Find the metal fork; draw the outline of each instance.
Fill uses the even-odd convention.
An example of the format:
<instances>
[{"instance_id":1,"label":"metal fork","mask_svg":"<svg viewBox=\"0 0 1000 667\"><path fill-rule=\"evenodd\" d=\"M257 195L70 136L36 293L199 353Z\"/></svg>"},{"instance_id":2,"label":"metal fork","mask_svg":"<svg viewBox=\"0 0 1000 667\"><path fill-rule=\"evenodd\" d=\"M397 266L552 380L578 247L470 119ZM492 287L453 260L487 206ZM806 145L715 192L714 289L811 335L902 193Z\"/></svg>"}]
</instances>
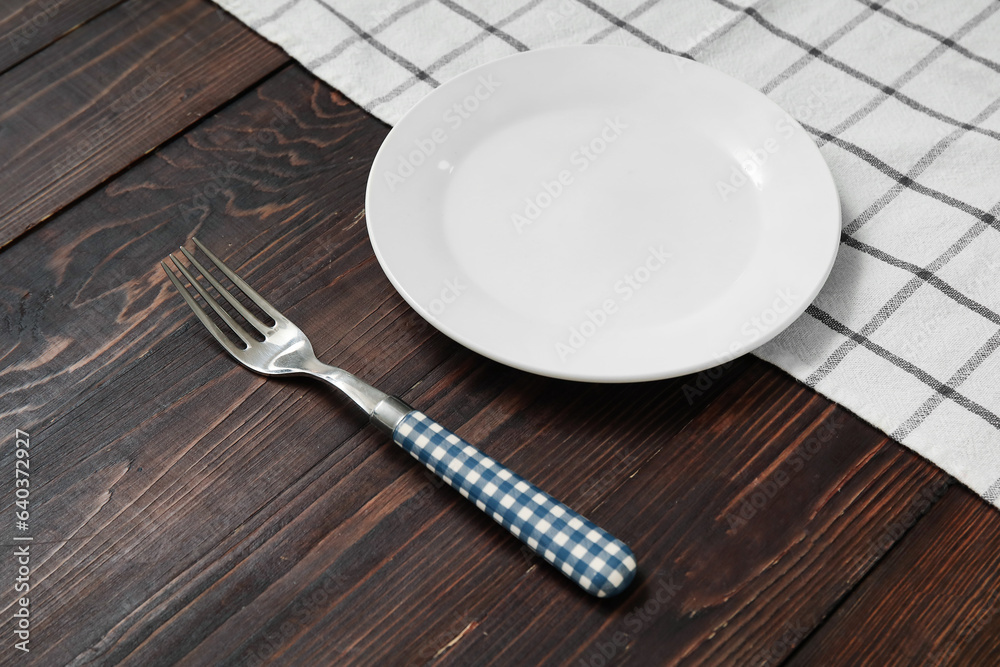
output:
<instances>
[{"instance_id":1,"label":"metal fork","mask_svg":"<svg viewBox=\"0 0 1000 667\"><path fill-rule=\"evenodd\" d=\"M196 239L191 240L229 280L275 323L269 325L252 313L183 246L179 249L198 272L264 340L257 340L226 310L172 253L169 258L187 281L244 345L236 345L214 322L165 261L160 265L197 317L229 354L249 369L265 375L303 375L323 380L340 390L369 415L370 421L386 432L401 447L533 550L588 592L599 597L613 596L626 589L637 571L633 553L623 542L478 450L406 403L373 387L344 370L319 362L307 336Z\"/></svg>"}]
</instances>

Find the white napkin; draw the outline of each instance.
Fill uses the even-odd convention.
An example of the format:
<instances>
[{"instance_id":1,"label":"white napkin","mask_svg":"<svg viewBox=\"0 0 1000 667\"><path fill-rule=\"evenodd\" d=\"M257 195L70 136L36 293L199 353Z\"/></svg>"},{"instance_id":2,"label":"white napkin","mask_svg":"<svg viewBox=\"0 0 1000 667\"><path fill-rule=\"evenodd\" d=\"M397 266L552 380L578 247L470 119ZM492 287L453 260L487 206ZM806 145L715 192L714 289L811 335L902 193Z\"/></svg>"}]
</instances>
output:
<instances>
[{"instance_id":1,"label":"white napkin","mask_svg":"<svg viewBox=\"0 0 1000 667\"><path fill-rule=\"evenodd\" d=\"M1000 3L990 0L951 2L840 0L776 0L756 3L725 0L391 0L218 0L219 4L375 116L391 125L436 86L475 66L523 50L565 44L618 44L687 55L756 87L800 121L812 135L833 172L842 198L844 235L832 277L808 311L778 338L755 352L926 457L1000 508L1000 307L1000 11Z\"/></svg>"}]
</instances>

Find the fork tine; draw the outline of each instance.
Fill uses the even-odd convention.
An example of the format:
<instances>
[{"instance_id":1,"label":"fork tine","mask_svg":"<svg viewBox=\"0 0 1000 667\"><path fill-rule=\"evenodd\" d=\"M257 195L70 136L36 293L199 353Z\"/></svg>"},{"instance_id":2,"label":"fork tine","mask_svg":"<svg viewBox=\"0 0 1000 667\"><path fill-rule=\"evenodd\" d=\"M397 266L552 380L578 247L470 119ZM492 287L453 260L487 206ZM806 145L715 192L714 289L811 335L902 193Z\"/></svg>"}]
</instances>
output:
<instances>
[{"instance_id":1,"label":"fork tine","mask_svg":"<svg viewBox=\"0 0 1000 667\"><path fill-rule=\"evenodd\" d=\"M209 305L229 326L248 347L252 339L240 325L231 317L178 260L172 253L169 257L176 267ZM221 338L231 342L211 320L204 311L190 295L187 289L181 289L180 283L175 276L171 276L175 285L180 289L187 302L194 308L202 323L211 329L217 339Z\"/></svg>"},{"instance_id":2,"label":"fork tine","mask_svg":"<svg viewBox=\"0 0 1000 667\"><path fill-rule=\"evenodd\" d=\"M235 354L240 351L235 348L232 342L207 315L201 307L193 298L188 291L169 268L165 262L161 261L160 265L182 297L205 327L210 331L215 339L231 354Z\"/></svg>"},{"instance_id":3,"label":"fork tine","mask_svg":"<svg viewBox=\"0 0 1000 667\"><path fill-rule=\"evenodd\" d=\"M192 236L192 239L197 246L216 266L220 270L260 308L277 322L287 322L287 319L267 301L262 297L241 278L231 270L196 238Z\"/></svg>"},{"instance_id":4,"label":"fork tine","mask_svg":"<svg viewBox=\"0 0 1000 667\"><path fill-rule=\"evenodd\" d=\"M233 294L214 278L186 248L180 247L182 252L192 264L229 303L252 325L263 335L267 334L270 328L262 322L241 303L237 300Z\"/></svg>"}]
</instances>

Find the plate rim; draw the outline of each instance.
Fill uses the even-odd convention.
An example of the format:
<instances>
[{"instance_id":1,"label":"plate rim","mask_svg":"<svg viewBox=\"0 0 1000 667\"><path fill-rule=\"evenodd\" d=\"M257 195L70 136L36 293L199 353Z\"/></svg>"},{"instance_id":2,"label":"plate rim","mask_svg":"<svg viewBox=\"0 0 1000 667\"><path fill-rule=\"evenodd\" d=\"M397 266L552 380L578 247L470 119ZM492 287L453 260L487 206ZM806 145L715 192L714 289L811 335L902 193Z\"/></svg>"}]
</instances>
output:
<instances>
[{"instance_id":1,"label":"plate rim","mask_svg":"<svg viewBox=\"0 0 1000 667\"><path fill-rule=\"evenodd\" d=\"M569 381L609 384L657 381L690 375L728 363L767 344L787 329L802 316L827 283L839 254L842 223L842 207L839 190L829 166L815 142L802 125L783 108L760 91L727 73L694 60L670 54L632 46L599 45L562 45L542 47L501 57L465 70L431 91L405 112L384 138L372 162L367 180L365 198L366 228L371 246L383 272L399 295L429 324L455 342L485 357L503 365L540 376ZM703 360L680 368L666 369L662 367L647 372L624 374L573 372L562 373L503 355L458 332L433 316L420 302L411 296L393 272L377 241L371 216L373 193L379 186L376 182L379 164L387 159L388 148L396 137L404 132L409 118L413 117L431 99L444 95L447 90L504 61L535 57L544 52L571 50L610 50L646 58L650 57L684 61L684 66L703 68L726 80L728 85L733 85L753 94L765 104L782 113L808 139L821 167L817 172L832 195L830 214L837 222L835 239L820 278L794 307L790 307L781 321L749 344L709 360Z\"/></svg>"}]
</instances>

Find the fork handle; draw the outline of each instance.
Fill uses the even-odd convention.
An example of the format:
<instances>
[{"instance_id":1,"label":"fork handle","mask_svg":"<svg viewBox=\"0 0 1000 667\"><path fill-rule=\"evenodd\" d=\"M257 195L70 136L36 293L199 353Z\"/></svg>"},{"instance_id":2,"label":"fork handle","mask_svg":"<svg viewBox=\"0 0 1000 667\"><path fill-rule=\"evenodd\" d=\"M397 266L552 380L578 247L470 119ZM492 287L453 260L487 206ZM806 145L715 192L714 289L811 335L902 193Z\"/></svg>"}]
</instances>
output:
<instances>
[{"instance_id":1,"label":"fork handle","mask_svg":"<svg viewBox=\"0 0 1000 667\"><path fill-rule=\"evenodd\" d=\"M500 524L537 554L553 565L589 593L601 597L616 595L626 589L636 573L636 560L628 546L537 487L487 456L419 411L413 410L402 417L393 430L393 440L453 488Z\"/></svg>"}]
</instances>

